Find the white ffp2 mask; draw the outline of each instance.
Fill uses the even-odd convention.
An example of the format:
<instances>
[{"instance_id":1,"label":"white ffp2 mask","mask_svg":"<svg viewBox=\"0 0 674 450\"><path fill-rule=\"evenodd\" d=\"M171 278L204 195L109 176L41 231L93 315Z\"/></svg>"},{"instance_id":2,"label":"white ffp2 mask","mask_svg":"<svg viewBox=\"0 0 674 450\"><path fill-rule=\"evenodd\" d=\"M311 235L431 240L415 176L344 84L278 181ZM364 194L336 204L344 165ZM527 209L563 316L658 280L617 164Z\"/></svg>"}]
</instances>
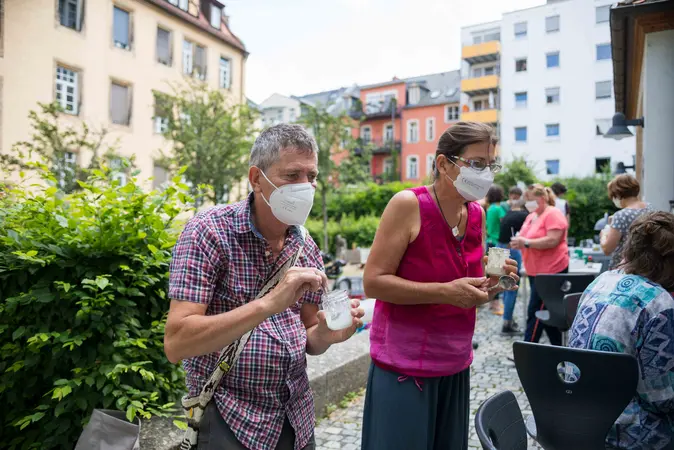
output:
<instances>
[{"instance_id":1,"label":"white ffp2 mask","mask_svg":"<svg viewBox=\"0 0 674 450\"><path fill-rule=\"evenodd\" d=\"M315 189L311 182L301 183L289 184L278 187L272 183L263 171L260 171L264 177L275 189L268 200L262 195L263 200L270 206L273 215L280 221L288 225L295 226L304 225L311 211L314 199Z\"/></svg>"},{"instance_id":2,"label":"white ffp2 mask","mask_svg":"<svg viewBox=\"0 0 674 450\"><path fill-rule=\"evenodd\" d=\"M530 212L534 212L538 207L538 202L534 200L530 200L532 201L527 201L525 204L525 208Z\"/></svg>"},{"instance_id":3,"label":"white ffp2 mask","mask_svg":"<svg viewBox=\"0 0 674 450\"><path fill-rule=\"evenodd\" d=\"M484 198L492 185L494 180L494 174L488 169L478 171L469 167L456 165L460 168L460 172L456 180L452 180L448 175L446 175L449 180L452 181L459 194L468 201L475 201Z\"/></svg>"}]
</instances>

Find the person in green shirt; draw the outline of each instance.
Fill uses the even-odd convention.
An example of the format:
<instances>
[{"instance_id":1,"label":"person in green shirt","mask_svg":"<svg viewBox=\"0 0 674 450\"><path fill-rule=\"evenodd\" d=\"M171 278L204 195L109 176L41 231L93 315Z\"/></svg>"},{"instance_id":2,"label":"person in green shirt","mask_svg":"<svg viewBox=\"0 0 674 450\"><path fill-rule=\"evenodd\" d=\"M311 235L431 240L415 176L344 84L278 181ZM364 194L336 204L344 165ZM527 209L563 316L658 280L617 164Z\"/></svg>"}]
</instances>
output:
<instances>
[{"instance_id":1,"label":"person in green shirt","mask_svg":"<svg viewBox=\"0 0 674 450\"><path fill-rule=\"evenodd\" d=\"M486 214L487 236L487 240L488 248L499 245L498 244L501 220L507 212L502 203L504 195L504 191L502 187L498 185L493 185L489 190L486 197L488 206Z\"/></svg>"}]
</instances>

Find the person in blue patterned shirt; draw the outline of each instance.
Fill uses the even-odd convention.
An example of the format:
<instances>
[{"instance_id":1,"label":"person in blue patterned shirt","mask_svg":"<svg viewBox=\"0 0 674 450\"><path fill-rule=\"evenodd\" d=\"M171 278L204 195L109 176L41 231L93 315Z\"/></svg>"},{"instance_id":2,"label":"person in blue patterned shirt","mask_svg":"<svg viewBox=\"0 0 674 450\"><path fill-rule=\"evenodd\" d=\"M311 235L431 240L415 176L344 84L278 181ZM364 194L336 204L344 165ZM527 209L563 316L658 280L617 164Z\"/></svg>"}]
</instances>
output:
<instances>
[{"instance_id":1,"label":"person in blue patterned shirt","mask_svg":"<svg viewBox=\"0 0 674 450\"><path fill-rule=\"evenodd\" d=\"M625 247L623 264L616 270L606 272L597 278L583 293L574 322L570 331L569 347L626 353L636 356L639 364L639 380L635 396L618 419L607 436L607 448L634 449L674 449L674 300L670 294L674 289L674 215L666 212L651 212L643 215L632 224Z\"/></svg>"}]
</instances>

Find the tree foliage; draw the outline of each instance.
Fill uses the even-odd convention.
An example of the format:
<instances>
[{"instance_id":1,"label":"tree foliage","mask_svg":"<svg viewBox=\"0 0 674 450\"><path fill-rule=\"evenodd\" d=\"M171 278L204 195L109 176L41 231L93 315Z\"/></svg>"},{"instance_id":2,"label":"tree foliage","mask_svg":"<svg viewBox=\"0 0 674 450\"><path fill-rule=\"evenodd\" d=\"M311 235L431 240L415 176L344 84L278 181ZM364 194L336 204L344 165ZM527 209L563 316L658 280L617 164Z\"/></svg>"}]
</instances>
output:
<instances>
[{"instance_id":1,"label":"tree foliage","mask_svg":"<svg viewBox=\"0 0 674 450\"><path fill-rule=\"evenodd\" d=\"M0 395L3 400L0 416L3 448L40 449L71 448L93 408L113 408L125 411L129 419L164 413L184 387L181 369L167 360L163 351L164 323L169 301L166 296L170 253L178 234L176 219L193 200L183 192L186 186L170 184L163 192L144 192L133 177L123 188L107 168L92 171L87 182L77 181L79 189L68 195L58 189L57 181L46 165L36 165L32 168L44 178L44 183L26 188L20 185L13 188L0 200Z\"/></svg>"},{"instance_id":2,"label":"tree foliage","mask_svg":"<svg viewBox=\"0 0 674 450\"><path fill-rule=\"evenodd\" d=\"M172 95L155 94L160 105L155 120L161 120L165 129L164 136L171 141L172 147L170 153L164 153L163 161L166 166L174 171L182 167L186 167L183 176L193 195L201 194L213 204L226 203L232 187L240 182L246 172L248 161L247 157L254 141L256 113L246 105L234 104L224 91L210 89L204 83L192 82L188 85L174 86Z\"/></svg>"},{"instance_id":3,"label":"tree foliage","mask_svg":"<svg viewBox=\"0 0 674 450\"><path fill-rule=\"evenodd\" d=\"M59 104L54 102L50 104L38 103L38 110L30 110L29 119L32 129L30 139L15 143L9 153L0 153L0 172L8 173L27 170L31 167L31 163L36 161L46 165L58 181L59 186L64 192L69 193L79 188L77 181L86 181L89 171L97 169L115 159L116 145L107 144L107 130L95 131L85 121L80 121L75 125L66 125L61 117L63 110ZM88 166L79 165L68 157L71 156L91 156L91 160Z\"/></svg>"},{"instance_id":4,"label":"tree foliage","mask_svg":"<svg viewBox=\"0 0 674 450\"><path fill-rule=\"evenodd\" d=\"M524 157L520 156L515 156L512 161L505 162L503 165L503 169L495 175L495 184L501 185L507 193L510 188L516 186L518 182L522 182L527 186L537 182L537 178L533 167L528 163Z\"/></svg>"}]
</instances>

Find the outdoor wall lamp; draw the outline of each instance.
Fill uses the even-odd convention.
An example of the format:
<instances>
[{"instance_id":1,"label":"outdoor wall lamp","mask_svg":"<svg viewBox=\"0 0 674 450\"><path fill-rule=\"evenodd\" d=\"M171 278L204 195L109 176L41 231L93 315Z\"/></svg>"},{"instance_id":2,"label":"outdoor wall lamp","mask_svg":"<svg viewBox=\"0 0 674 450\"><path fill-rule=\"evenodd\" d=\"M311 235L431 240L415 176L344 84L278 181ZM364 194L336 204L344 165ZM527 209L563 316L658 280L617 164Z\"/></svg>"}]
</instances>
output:
<instances>
[{"instance_id":1,"label":"outdoor wall lamp","mask_svg":"<svg viewBox=\"0 0 674 450\"><path fill-rule=\"evenodd\" d=\"M630 126L636 126L645 127L645 121L643 117L638 119L631 120L627 120L623 113L616 113L613 117L612 122L612 126L603 137L618 140L628 137L632 137L633 133L626 127Z\"/></svg>"}]
</instances>

